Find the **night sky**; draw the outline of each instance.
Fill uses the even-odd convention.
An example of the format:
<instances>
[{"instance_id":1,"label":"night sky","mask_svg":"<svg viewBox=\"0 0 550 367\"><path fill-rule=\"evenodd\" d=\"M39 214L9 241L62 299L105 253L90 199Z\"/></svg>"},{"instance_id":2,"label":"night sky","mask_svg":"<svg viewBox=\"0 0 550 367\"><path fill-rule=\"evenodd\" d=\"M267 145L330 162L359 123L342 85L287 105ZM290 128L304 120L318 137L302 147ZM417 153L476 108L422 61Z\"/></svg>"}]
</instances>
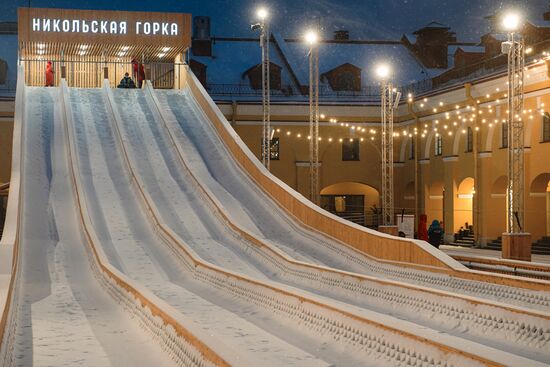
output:
<instances>
[{"instance_id":1,"label":"night sky","mask_svg":"<svg viewBox=\"0 0 550 367\"><path fill-rule=\"evenodd\" d=\"M190 12L194 15L208 15L212 17L213 36L250 36L249 25L254 17L254 9L261 5L267 5L273 15L273 30L281 33L285 36L296 36L302 34L309 24L314 24L314 19L320 17L327 36L337 29L348 29L353 39L399 39L403 33L409 33L434 20L447 24L457 33L459 40L470 41L478 41L480 36L487 32L487 22L483 18L500 8L514 6L523 10L529 18L541 18L543 13L548 9L549 0L362 0L284 0L280 1L236 0L182 0L178 1L164 0L156 0L151 2L118 0L81 0L33 0L30 5L34 7L48 7L117 10ZM0 20L16 20L16 7L21 6L28 6L29 1L1 0L0 5Z\"/></svg>"}]
</instances>

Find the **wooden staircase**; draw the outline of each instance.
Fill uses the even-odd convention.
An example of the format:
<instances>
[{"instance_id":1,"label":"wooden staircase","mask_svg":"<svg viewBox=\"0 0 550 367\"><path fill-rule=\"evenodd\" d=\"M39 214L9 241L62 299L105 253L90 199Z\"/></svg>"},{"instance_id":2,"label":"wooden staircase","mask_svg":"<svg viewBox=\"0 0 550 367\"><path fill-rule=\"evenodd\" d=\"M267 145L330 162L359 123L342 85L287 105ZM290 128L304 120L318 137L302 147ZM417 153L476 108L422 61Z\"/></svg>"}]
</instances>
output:
<instances>
[{"instance_id":1,"label":"wooden staircase","mask_svg":"<svg viewBox=\"0 0 550 367\"><path fill-rule=\"evenodd\" d=\"M531 253L534 254L546 255L550 255L550 236L544 236L537 241L532 243ZM503 238L499 237L492 241L487 244L486 249L501 251L502 249L502 239Z\"/></svg>"}]
</instances>

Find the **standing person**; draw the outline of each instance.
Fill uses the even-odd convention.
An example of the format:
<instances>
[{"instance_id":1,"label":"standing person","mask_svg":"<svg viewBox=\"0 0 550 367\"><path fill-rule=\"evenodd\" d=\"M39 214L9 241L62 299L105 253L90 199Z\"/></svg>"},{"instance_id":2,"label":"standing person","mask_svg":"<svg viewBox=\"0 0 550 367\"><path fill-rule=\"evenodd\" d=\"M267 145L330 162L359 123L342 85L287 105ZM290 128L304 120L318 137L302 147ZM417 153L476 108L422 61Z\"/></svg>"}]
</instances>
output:
<instances>
[{"instance_id":1,"label":"standing person","mask_svg":"<svg viewBox=\"0 0 550 367\"><path fill-rule=\"evenodd\" d=\"M45 86L48 87L53 87L54 85L54 72L53 68L52 61L48 61L46 67L45 75L46 81Z\"/></svg>"},{"instance_id":2,"label":"standing person","mask_svg":"<svg viewBox=\"0 0 550 367\"><path fill-rule=\"evenodd\" d=\"M443 230L438 220L433 220L433 221L428 230L428 240L431 245L437 248L439 248L441 241L443 233Z\"/></svg>"},{"instance_id":3,"label":"standing person","mask_svg":"<svg viewBox=\"0 0 550 367\"><path fill-rule=\"evenodd\" d=\"M140 63L138 63L136 59L132 59L133 71L133 75L136 80L137 80L137 84L138 88L142 88L143 79L144 81L145 77L144 65Z\"/></svg>"}]
</instances>

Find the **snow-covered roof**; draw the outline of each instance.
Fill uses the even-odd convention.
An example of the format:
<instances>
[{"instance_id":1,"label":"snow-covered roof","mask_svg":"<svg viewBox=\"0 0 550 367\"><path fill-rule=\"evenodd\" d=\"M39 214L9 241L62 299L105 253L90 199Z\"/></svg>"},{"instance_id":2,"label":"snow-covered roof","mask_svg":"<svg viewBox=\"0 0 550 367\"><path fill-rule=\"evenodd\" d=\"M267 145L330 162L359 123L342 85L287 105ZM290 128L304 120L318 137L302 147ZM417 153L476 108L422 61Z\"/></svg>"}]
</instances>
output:
<instances>
[{"instance_id":1,"label":"snow-covered roof","mask_svg":"<svg viewBox=\"0 0 550 367\"><path fill-rule=\"evenodd\" d=\"M212 57L191 55L191 58L207 66L207 82L210 84L248 84L243 77L243 73L253 67L261 63L261 49L258 41L242 40L216 40L212 45ZM270 61L282 67L282 83L285 85L292 84L289 74L273 43L270 43Z\"/></svg>"},{"instance_id":2,"label":"snow-covered roof","mask_svg":"<svg viewBox=\"0 0 550 367\"><path fill-rule=\"evenodd\" d=\"M487 37L491 37L495 39L496 40L501 41L503 42L507 40L507 35L500 33L489 33L482 36L482 39Z\"/></svg>"},{"instance_id":3,"label":"snow-covered roof","mask_svg":"<svg viewBox=\"0 0 550 367\"><path fill-rule=\"evenodd\" d=\"M434 21L430 22L430 23L414 32L413 33L413 34L417 34L421 31L429 29L439 29L450 30L450 27L441 23Z\"/></svg>"},{"instance_id":4,"label":"snow-covered roof","mask_svg":"<svg viewBox=\"0 0 550 367\"><path fill-rule=\"evenodd\" d=\"M536 27L543 28L550 28L550 21L547 21L543 19L529 19L527 22L531 24Z\"/></svg>"},{"instance_id":5,"label":"snow-covered roof","mask_svg":"<svg viewBox=\"0 0 550 367\"><path fill-rule=\"evenodd\" d=\"M468 53L484 53L485 51L485 47L483 46L464 46L460 45L462 46L458 46L457 50L459 49L463 49L461 50ZM455 52L456 54L456 51Z\"/></svg>"},{"instance_id":6,"label":"snow-covered roof","mask_svg":"<svg viewBox=\"0 0 550 367\"><path fill-rule=\"evenodd\" d=\"M373 85L379 83L373 70L377 64L383 62L390 64L394 71L394 83L398 85L404 85L429 78L427 71L405 46L400 44L368 44L346 43L320 43L319 48L319 70L321 75L343 64L348 63L362 68L362 86ZM309 85L309 67L308 58L309 46L301 42L288 42L287 47L290 53L287 57L301 84Z\"/></svg>"}]
</instances>

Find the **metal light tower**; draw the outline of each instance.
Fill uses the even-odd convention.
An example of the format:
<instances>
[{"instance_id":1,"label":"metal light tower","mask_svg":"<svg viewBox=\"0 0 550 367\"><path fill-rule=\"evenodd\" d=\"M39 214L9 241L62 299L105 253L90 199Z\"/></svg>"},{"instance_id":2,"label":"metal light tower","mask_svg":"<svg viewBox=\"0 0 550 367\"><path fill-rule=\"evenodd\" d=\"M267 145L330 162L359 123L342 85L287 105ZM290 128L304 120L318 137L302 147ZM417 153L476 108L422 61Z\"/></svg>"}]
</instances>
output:
<instances>
[{"instance_id":1,"label":"metal light tower","mask_svg":"<svg viewBox=\"0 0 550 367\"><path fill-rule=\"evenodd\" d=\"M524 123L522 118L524 99L524 73L525 63L524 42L520 35L516 32L519 27L519 17L515 14L509 14L503 19L503 24L508 33L508 41L502 44L503 51L508 57L508 112L507 121L508 147L507 151L508 159L507 215L507 233L524 233Z\"/></svg>"},{"instance_id":2,"label":"metal light tower","mask_svg":"<svg viewBox=\"0 0 550 367\"><path fill-rule=\"evenodd\" d=\"M309 133L309 156L310 160L309 164L310 170L310 200L317 205L319 205L319 144L319 61L318 38L316 32L309 32L306 36L306 42L310 45L309 58L309 104L310 110Z\"/></svg>"},{"instance_id":3,"label":"metal light tower","mask_svg":"<svg viewBox=\"0 0 550 367\"><path fill-rule=\"evenodd\" d=\"M382 184L382 226L394 226L394 220L393 180L393 138L394 100L394 89L392 84L389 80L390 70L387 65L379 65L376 72L381 81L381 121L382 125L381 132Z\"/></svg>"},{"instance_id":4,"label":"metal light tower","mask_svg":"<svg viewBox=\"0 0 550 367\"><path fill-rule=\"evenodd\" d=\"M270 110L270 62L269 43L270 39L269 26L267 19L268 14L266 9L262 8L258 10L257 14L260 19L260 23L252 25L252 30L260 30L260 43L262 58L262 105L263 115L262 120L263 124L262 133L262 164L270 171L271 141Z\"/></svg>"}]
</instances>

